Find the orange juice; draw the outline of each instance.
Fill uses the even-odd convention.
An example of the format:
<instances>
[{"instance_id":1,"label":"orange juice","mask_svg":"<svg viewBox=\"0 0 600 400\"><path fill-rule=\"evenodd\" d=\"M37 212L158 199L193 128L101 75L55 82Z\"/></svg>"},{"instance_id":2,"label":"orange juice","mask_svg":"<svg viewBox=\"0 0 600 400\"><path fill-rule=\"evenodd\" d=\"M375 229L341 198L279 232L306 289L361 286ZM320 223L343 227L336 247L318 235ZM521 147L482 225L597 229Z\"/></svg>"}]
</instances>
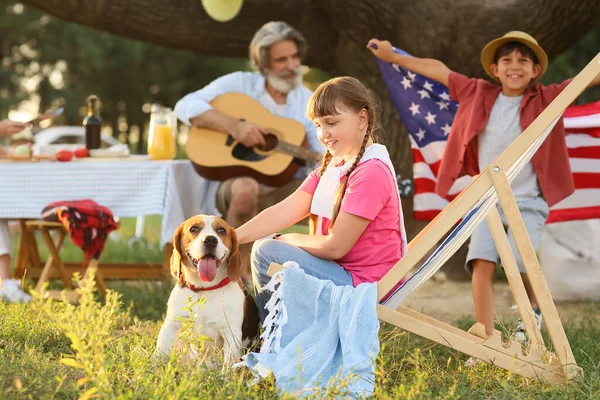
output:
<instances>
[{"instance_id":1,"label":"orange juice","mask_svg":"<svg viewBox=\"0 0 600 400\"><path fill-rule=\"evenodd\" d=\"M150 133L148 144L148 153L153 160L171 160L175 158L176 154L176 146L175 139L171 125L154 125L153 129Z\"/></svg>"}]
</instances>

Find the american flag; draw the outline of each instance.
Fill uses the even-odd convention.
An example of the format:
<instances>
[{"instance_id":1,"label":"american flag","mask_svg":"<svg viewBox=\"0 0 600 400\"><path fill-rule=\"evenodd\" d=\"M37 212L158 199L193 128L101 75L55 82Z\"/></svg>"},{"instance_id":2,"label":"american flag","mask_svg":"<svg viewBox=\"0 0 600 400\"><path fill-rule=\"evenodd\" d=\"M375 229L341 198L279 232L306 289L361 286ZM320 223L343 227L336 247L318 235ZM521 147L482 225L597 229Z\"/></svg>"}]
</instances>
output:
<instances>
[{"instance_id":1,"label":"american flag","mask_svg":"<svg viewBox=\"0 0 600 400\"><path fill-rule=\"evenodd\" d=\"M396 109L409 134L413 156L414 194L414 219L430 221L455 197L471 182L471 176L463 176L457 179L445 199L435 193L438 171L458 103L451 101L447 87L437 82L393 64L377 59L384 80ZM566 138L576 190L574 194L552 207L547 223L595 218L600 218L600 101L568 108L563 115L566 129ZM402 50L394 48L398 54L410 55Z\"/></svg>"},{"instance_id":2,"label":"american flag","mask_svg":"<svg viewBox=\"0 0 600 400\"><path fill-rule=\"evenodd\" d=\"M551 208L547 223L600 218L600 101L582 105L572 106L566 109L563 115L566 133L566 140L575 187L574 193Z\"/></svg>"}]
</instances>

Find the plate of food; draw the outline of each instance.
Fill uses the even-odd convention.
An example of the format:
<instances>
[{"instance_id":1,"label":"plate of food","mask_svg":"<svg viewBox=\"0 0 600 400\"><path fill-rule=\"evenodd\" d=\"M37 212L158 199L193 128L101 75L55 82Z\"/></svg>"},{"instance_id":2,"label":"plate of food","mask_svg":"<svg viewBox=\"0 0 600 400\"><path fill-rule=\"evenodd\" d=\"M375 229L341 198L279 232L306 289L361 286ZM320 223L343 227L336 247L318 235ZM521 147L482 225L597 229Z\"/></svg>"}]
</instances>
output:
<instances>
[{"instance_id":1,"label":"plate of food","mask_svg":"<svg viewBox=\"0 0 600 400\"><path fill-rule=\"evenodd\" d=\"M53 160L55 156L51 155L36 155L32 154L31 145L29 144L21 144L12 149L8 152L0 154L0 161L25 162L35 162L45 160Z\"/></svg>"},{"instance_id":2,"label":"plate of food","mask_svg":"<svg viewBox=\"0 0 600 400\"><path fill-rule=\"evenodd\" d=\"M103 149L95 149L89 150L89 156L96 158L107 158L124 157L128 157L130 154L129 148L123 144L113 146Z\"/></svg>"}]
</instances>

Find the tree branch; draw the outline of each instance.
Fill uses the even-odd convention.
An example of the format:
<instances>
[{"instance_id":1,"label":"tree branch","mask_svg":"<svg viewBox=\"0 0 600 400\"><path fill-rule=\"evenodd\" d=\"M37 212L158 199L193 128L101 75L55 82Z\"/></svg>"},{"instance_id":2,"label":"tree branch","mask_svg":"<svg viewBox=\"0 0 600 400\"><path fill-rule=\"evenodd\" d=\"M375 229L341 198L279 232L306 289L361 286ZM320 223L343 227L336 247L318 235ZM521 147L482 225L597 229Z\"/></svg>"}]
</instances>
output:
<instances>
[{"instance_id":1,"label":"tree branch","mask_svg":"<svg viewBox=\"0 0 600 400\"><path fill-rule=\"evenodd\" d=\"M319 67L332 73L344 73L346 65L362 61L345 59L348 40L364 44L373 36L392 41L395 45L415 55L441 59L454 69L467 74L482 76L483 72L479 65L479 53L486 42L511 30L518 29L526 31L536 37L551 57L560 53L599 22L600 4L597 0L581 0L569 2L562 0L471 0L459 2L452 0L322 0L244 0L240 14L232 21L225 23L215 22L205 13L200 0L22 0L24 4L35 7L59 18L123 36L173 48L187 49L210 55L246 57L249 42L257 29L266 22L273 20L284 20L301 31L306 37L309 44L308 65Z\"/></svg>"},{"instance_id":2,"label":"tree branch","mask_svg":"<svg viewBox=\"0 0 600 400\"><path fill-rule=\"evenodd\" d=\"M233 21L222 23L212 20L203 9L201 0L28 0L24 4L37 8L63 20L78 23L96 29L109 32L121 36L144 41L168 47L193 50L202 53L224 56L246 56L249 42L256 30L264 23L273 20L285 20L294 25L301 25L302 11L309 0L296 0L283 2L276 0L245 0L239 15Z\"/></svg>"}]
</instances>

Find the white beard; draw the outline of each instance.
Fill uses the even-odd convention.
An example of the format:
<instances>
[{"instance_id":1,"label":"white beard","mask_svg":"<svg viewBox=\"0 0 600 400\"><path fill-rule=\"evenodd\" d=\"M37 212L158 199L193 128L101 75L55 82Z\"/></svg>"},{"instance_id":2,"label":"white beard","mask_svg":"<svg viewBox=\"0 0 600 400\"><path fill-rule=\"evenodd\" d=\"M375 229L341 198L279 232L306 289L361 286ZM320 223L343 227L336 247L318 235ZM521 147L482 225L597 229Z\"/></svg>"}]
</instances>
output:
<instances>
[{"instance_id":1,"label":"white beard","mask_svg":"<svg viewBox=\"0 0 600 400\"><path fill-rule=\"evenodd\" d=\"M268 72L266 78L268 84L274 89L282 93L288 93L301 85L303 80L300 68L296 72L296 77L291 81L285 79L279 76L274 75Z\"/></svg>"}]
</instances>

